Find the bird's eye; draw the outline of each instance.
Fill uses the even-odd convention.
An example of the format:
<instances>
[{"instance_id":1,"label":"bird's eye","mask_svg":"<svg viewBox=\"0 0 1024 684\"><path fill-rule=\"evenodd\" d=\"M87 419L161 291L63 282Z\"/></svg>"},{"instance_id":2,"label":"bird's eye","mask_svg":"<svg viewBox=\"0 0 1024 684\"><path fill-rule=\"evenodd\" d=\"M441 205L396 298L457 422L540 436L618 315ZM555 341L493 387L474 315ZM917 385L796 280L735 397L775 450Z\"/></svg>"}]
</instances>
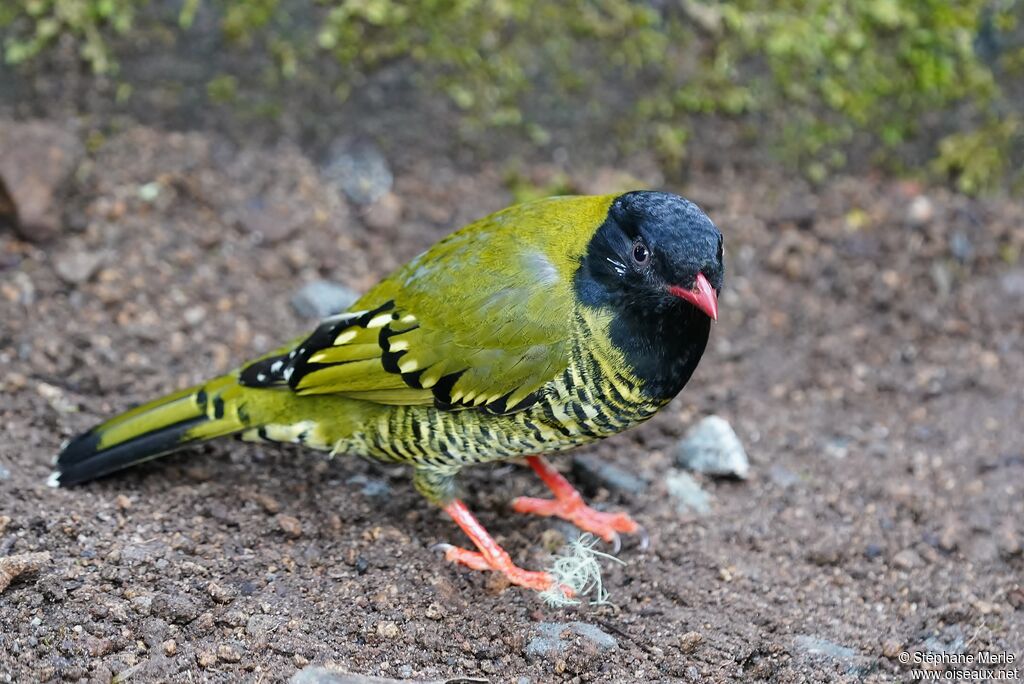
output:
<instances>
[{"instance_id":1,"label":"bird's eye","mask_svg":"<svg viewBox=\"0 0 1024 684\"><path fill-rule=\"evenodd\" d=\"M650 261L650 252L644 243L639 241L634 244L632 252L632 260L639 266L644 266Z\"/></svg>"}]
</instances>

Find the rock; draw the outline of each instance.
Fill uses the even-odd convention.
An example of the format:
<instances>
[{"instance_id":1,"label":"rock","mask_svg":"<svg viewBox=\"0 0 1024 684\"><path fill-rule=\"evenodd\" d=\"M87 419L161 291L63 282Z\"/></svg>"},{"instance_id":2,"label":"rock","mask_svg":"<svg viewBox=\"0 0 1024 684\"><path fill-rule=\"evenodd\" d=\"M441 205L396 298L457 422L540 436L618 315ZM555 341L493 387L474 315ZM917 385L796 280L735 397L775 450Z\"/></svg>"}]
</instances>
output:
<instances>
[{"instance_id":1,"label":"rock","mask_svg":"<svg viewBox=\"0 0 1024 684\"><path fill-rule=\"evenodd\" d=\"M686 435L677 447L677 461L683 468L711 475L746 479L749 473L749 461L741 443L728 421L716 415L706 417L690 428Z\"/></svg>"},{"instance_id":2,"label":"rock","mask_svg":"<svg viewBox=\"0 0 1024 684\"><path fill-rule=\"evenodd\" d=\"M281 514L277 516L277 521L280 528L287 536L294 538L299 538L302 534L302 529L300 521L296 518L289 515Z\"/></svg>"},{"instance_id":3,"label":"rock","mask_svg":"<svg viewBox=\"0 0 1024 684\"><path fill-rule=\"evenodd\" d=\"M371 677L355 674L320 666L310 666L296 672L289 680L290 684L397 684L403 680L375 677ZM456 678L448 681L473 681L466 679ZM419 684L440 684L440 682L422 682Z\"/></svg>"},{"instance_id":4,"label":"rock","mask_svg":"<svg viewBox=\"0 0 1024 684\"><path fill-rule=\"evenodd\" d=\"M851 648L840 645L823 638L809 635L797 635L794 639L794 645L798 654L810 660L825 661L833 662L850 675L864 675L873 667L873 660L865 656L859 655L857 651Z\"/></svg>"},{"instance_id":5,"label":"rock","mask_svg":"<svg viewBox=\"0 0 1024 684\"><path fill-rule=\"evenodd\" d=\"M573 460L572 467L574 478L583 485L595 489L601 487L614 491L618 491L633 494L641 494L647 489L648 485L646 481L627 471L597 457L583 456L576 456Z\"/></svg>"},{"instance_id":6,"label":"rock","mask_svg":"<svg viewBox=\"0 0 1024 684\"><path fill-rule=\"evenodd\" d=\"M241 645L233 643L225 643L218 646L217 651L217 658L223 662L236 663L241 661L243 654L243 649Z\"/></svg>"},{"instance_id":7,"label":"rock","mask_svg":"<svg viewBox=\"0 0 1024 684\"><path fill-rule=\"evenodd\" d=\"M526 655L530 657L548 657L565 653L568 649L573 637L578 637L600 651L618 650L618 642L614 637L594 626L587 623L573 622L575 623L541 623L537 625L538 636L532 638L526 646Z\"/></svg>"},{"instance_id":8,"label":"rock","mask_svg":"<svg viewBox=\"0 0 1024 684\"><path fill-rule=\"evenodd\" d=\"M362 217L364 222L367 227L378 230L387 230L395 228L401 220L403 211L403 203L400 197L393 192L388 192L367 207Z\"/></svg>"},{"instance_id":9,"label":"rock","mask_svg":"<svg viewBox=\"0 0 1024 684\"><path fill-rule=\"evenodd\" d=\"M920 648L910 649L924 651L930 653L945 653L958 654L965 653L970 642L963 628L958 623L946 626L936 633L932 634L925 638Z\"/></svg>"},{"instance_id":10,"label":"rock","mask_svg":"<svg viewBox=\"0 0 1024 684\"><path fill-rule=\"evenodd\" d=\"M88 281L98 270L106 258L106 254L101 252L72 251L64 253L56 257L54 264L54 270L61 280L70 285L79 285Z\"/></svg>"},{"instance_id":11,"label":"rock","mask_svg":"<svg viewBox=\"0 0 1024 684\"><path fill-rule=\"evenodd\" d=\"M5 121L0 124L0 222L6 214L19 234L27 240L44 241L56 237L61 229L62 197L66 184L70 180L82 157L84 148L75 136L61 127L42 122L20 123Z\"/></svg>"},{"instance_id":12,"label":"rock","mask_svg":"<svg viewBox=\"0 0 1024 684\"><path fill-rule=\"evenodd\" d=\"M539 634L528 643L525 650L526 655L530 657L550 657L562 655L568 651L573 639L577 637L600 652L618 650L618 643L615 638L592 624L576 621L565 623L537 623L536 628Z\"/></svg>"},{"instance_id":13,"label":"rock","mask_svg":"<svg viewBox=\"0 0 1024 684\"><path fill-rule=\"evenodd\" d=\"M281 509L281 505L276 499L269 495L257 492L253 496L253 500L257 502L262 507L266 513L273 514L279 513Z\"/></svg>"},{"instance_id":14,"label":"rock","mask_svg":"<svg viewBox=\"0 0 1024 684\"><path fill-rule=\"evenodd\" d=\"M685 513L691 511L704 515L710 511L710 495L705 492L694 478L684 471L671 470L665 479L668 492L676 501L676 508L679 513Z\"/></svg>"},{"instance_id":15,"label":"rock","mask_svg":"<svg viewBox=\"0 0 1024 684\"><path fill-rule=\"evenodd\" d=\"M328 181L340 188L351 201L359 205L371 205L391 190L393 183L393 175L383 154L375 144L365 139L341 139L330 145L326 161L321 170Z\"/></svg>"},{"instance_id":16,"label":"rock","mask_svg":"<svg viewBox=\"0 0 1024 684\"><path fill-rule=\"evenodd\" d=\"M157 594L152 598L151 607L152 614L178 624L186 624L196 619L202 612L201 606L189 596L184 594Z\"/></svg>"},{"instance_id":17,"label":"rock","mask_svg":"<svg viewBox=\"0 0 1024 684\"><path fill-rule=\"evenodd\" d=\"M282 202L273 201L268 204L261 197L249 202L239 213L238 223L240 228L246 232L256 235L265 243L272 244L280 242L290 237L305 223L311 219L311 214L308 208L296 205L289 205Z\"/></svg>"},{"instance_id":18,"label":"rock","mask_svg":"<svg viewBox=\"0 0 1024 684\"><path fill-rule=\"evenodd\" d=\"M4 592L14 579L23 574L35 572L50 562L50 554L45 552L19 554L0 558L0 593Z\"/></svg>"},{"instance_id":19,"label":"rock","mask_svg":"<svg viewBox=\"0 0 1024 684\"><path fill-rule=\"evenodd\" d=\"M389 495L391 491L391 487L386 481L375 478L370 478L361 474L357 474L347 479L345 484L356 485L361 485L360 491L362 495L369 497L376 497Z\"/></svg>"},{"instance_id":20,"label":"rock","mask_svg":"<svg viewBox=\"0 0 1024 684\"><path fill-rule=\"evenodd\" d=\"M282 619L271 615L255 614L248 618L245 628L247 635L257 638L264 638L279 628L284 623Z\"/></svg>"},{"instance_id":21,"label":"rock","mask_svg":"<svg viewBox=\"0 0 1024 684\"><path fill-rule=\"evenodd\" d=\"M957 230L951 235L949 243L949 249L954 258L961 263L967 263L972 260L974 253L974 247L968 235L964 231Z\"/></svg>"},{"instance_id":22,"label":"rock","mask_svg":"<svg viewBox=\"0 0 1024 684\"><path fill-rule=\"evenodd\" d=\"M679 643L680 650L685 654L690 654L697 650L697 649L704 640L703 634L695 631L685 632L680 638Z\"/></svg>"},{"instance_id":23,"label":"rock","mask_svg":"<svg viewBox=\"0 0 1024 684\"><path fill-rule=\"evenodd\" d=\"M918 195L913 198L908 207L907 214L907 221L911 226L918 227L922 226L930 222L934 216L935 211L933 202L927 197L923 195Z\"/></svg>"},{"instance_id":24,"label":"rock","mask_svg":"<svg viewBox=\"0 0 1024 684\"><path fill-rule=\"evenodd\" d=\"M904 549L893 556L892 561L892 565L899 569L908 570L917 567L922 564L922 560L919 554L912 549Z\"/></svg>"},{"instance_id":25,"label":"rock","mask_svg":"<svg viewBox=\"0 0 1024 684\"><path fill-rule=\"evenodd\" d=\"M769 478L772 482L781 487L787 488L800 482L800 476L792 471L781 465L775 464L770 467L768 471Z\"/></svg>"},{"instance_id":26,"label":"rock","mask_svg":"<svg viewBox=\"0 0 1024 684\"><path fill-rule=\"evenodd\" d=\"M803 229L807 229L813 226L817 210L818 200L816 196L809 194L791 194L781 199L769 220L775 224L791 224Z\"/></svg>"},{"instance_id":27,"label":"rock","mask_svg":"<svg viewBox=\"0 0 1024 684\"><path fill-rule=\"evenodd\" d=\"M344 285L322 280L307 283L293 297L291 301L292 306L300 315L313 318L324 318L347 310L359 297L358 293Z\"/></svg>"},{"instance_id":28,"label":"rock","mask_svg":"<svg viewBox=\"0 0 1024 684\"><path fill-rule=\"evenodd\" d=\"M234 589L211 581L207 586L207 593L216 603L223 604L227 604L234 600L237 593Z\"/></svg>"},{"instance_id":29,"label":"rock","mask_svg":"<svg viewBox=\"0 0 1024 684\"><path fill-rule=\"evenodd\" d=\"M376 624L376 631L377 635L388 639L393 639L399 636L401 632L397 624L392 621L383 621Z\"/></svg>"},{"instance_id":30,"label":"rock","mask_svg":"<svg viewBox=\"0 0 1024 684\"><path fill-rule=\"evenodd\" d=\"M11 478L11 473L9 469L1 464L0 465L0 481L5 481Z\"/></svg>"},{"instance_id":31,"label":"rock","mask_svg":"<svg viewBox=\"0 0 1024 684\"><path fill-rule=\"evenodd\" d=\"M1000 286L1004 293L1013 297L1024 298L1024 269L1016 269L1007 272L1000 276Z\"/></svg>"}]
</instances>

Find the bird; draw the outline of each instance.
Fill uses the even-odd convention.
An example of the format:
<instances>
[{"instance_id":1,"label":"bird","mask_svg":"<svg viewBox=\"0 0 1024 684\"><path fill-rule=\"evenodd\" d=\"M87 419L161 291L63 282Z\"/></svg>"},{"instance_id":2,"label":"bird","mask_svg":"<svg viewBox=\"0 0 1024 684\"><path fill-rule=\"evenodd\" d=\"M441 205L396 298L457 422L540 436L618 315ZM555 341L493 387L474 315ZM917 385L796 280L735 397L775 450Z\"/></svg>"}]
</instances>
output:
<instances>
[{"instance_id":1,"label":"bird","mask_svg":"<svg viewBox=\"0 0 1024 684\"><path fill-rule=\"evenodd\" d=\"M302 444L315 449L411 466L414 489L449 515L475 547L443 546L446 560L477 570L502 573L511 584L548 592L556 581L549 572L522 569L481 525L460 497L456 477L465 466L523 458L553 494L551 499L520 497L511 502L515 512L562 518L608 542L641 530L628 513L595 511L546 457L617 434L647 420L679 393L695 371L708 341L725 275L723 234L696 204L674 193L640 190L615 195L550 197L515 205L471 223L444 238L375 285L344 312L324 318L313 331L222 376L133 408L63 443L49 485L74 486L200 442L235 434L248 441Z\"/></svg>"}]
</instances>

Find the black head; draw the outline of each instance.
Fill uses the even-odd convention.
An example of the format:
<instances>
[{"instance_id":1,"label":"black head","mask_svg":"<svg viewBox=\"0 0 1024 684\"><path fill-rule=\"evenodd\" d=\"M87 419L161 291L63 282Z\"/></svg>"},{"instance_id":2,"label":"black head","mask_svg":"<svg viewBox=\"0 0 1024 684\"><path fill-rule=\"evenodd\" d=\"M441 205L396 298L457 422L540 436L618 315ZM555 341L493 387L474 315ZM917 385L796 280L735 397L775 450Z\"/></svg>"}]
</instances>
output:
<instances>
[{"instance_id":1,"label":"black head","mask_svg":"<svg viewBox=\"0 0 1024 684\"><path fill-rule=\"evenodd\" d=\"M692 202L673 194L657 192L629 192L615 199L603 224L596 230L576 275L576 290L583 305L611 311L612 319L609 334L648 396L664 402L677 394L690 378L707 344L712 319L717 317L717 297L724 283L723 236L709 218Z\"/></svg>"},{"instance_id":2,"label":"black head","mask_svg":"<svg viewBox=\"0 0 1024 684\"><path fill-rule=\"evenodd\" d=\"M671 193L638 191L620 195L612 204L605 222L599 227L589 245L583 265L588 281L583 297L593 303L609 304L616 309L639 309L659 313L696 308L713 318L717 316L717 295L722 287L724 276L722 235L712 221L692 202Z\"/></svg>"}]
</instances>

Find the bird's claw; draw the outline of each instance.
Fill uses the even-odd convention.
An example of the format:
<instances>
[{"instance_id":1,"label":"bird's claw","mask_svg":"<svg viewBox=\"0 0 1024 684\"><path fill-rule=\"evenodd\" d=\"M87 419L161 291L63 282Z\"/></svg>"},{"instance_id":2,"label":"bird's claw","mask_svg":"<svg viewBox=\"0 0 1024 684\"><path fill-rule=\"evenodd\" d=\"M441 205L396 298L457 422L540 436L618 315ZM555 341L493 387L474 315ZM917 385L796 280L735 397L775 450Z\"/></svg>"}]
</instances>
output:
<instances>
[{"instance_id":1,"label":"bird's claw","mask_svg":"<svg viewBox=\"0 0 1024 684\"><path fill-rule=\"evenodd\" d=\"M446 560L459 564L478 571L494 571L503 574L511 584L525 587L540 592L544 592L552 588L554 581L549 573L526 570L515 565L507 555L492 558L480 552L465 549L447 544L435 544L431 549L444 550ZM572 590L564 586L563 593ZM572 593L566 594L571 597Z\"/></svg>"},{"instance_id":2,"label":"bird's claw","mask_svg":"<svg viewBox=\"0 0 1024 684\"><path fill-rule=\"evenodd\" d=\"M520 513L559 517L572 523L582 530L591 533L613 545L613 553L617 553L622 548L618 533L632 534L642 529L628 514L623 512L609 513L598 511L582 503L579 499L566 501L561 499L544 499L525 497L518 497L512 501L512 509Z\"/></svg>"},{"instance_id":3,"label":"bird's claw","mask_svg":"<svg viewBox=\"0 0 1024 684\"><path fill-rule=\"evenodd\" d=\"M647 551L650 546L650 537L645 527L638 525L637 533L639 536L639 540L638 549L642 552Z\"/></svg>"},{"instance_id":4,"label":"bird's claw","mask_svg":"<svg viewBox=\"0 0 1024 684\"><path fill-rule=\"evenodd\" d=\"M612 555L618 554L622 546L621 537L617 532L612 534L612 538L610 542L612 546L611 551Z\"/></svg>"}]
</instances>

